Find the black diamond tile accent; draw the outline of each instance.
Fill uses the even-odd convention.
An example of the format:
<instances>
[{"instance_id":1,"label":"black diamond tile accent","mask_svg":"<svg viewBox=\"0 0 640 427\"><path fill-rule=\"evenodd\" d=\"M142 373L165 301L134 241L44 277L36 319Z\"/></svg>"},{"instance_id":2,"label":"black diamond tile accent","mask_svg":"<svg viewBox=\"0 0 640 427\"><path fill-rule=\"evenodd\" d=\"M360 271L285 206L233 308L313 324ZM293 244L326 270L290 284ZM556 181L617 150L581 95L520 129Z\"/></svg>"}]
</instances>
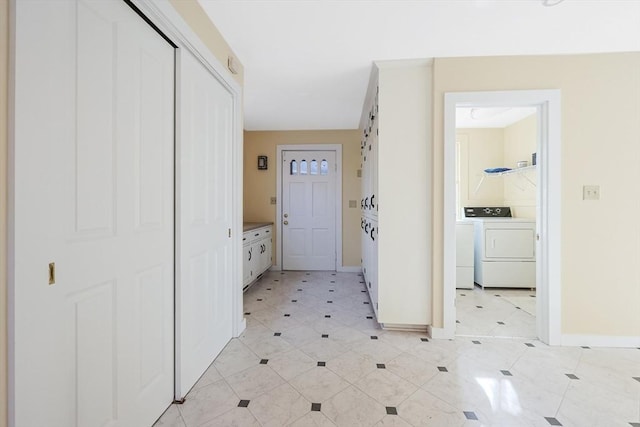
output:
<instances>
[{"instance_id":1,"label":"black diamond tile accent","mask_svg":"<svg viewBox=\"0 0 640 427\"><path fill-rule=\"evenodd\" d=\"M522 309L518 306L516 306L516 309Z\"/></svg>"},{"instance_id":2,"label":"black diamond tile accent","mask_svg":"<svg viewBox=\"0 0 640 427\"><path fill-rule=\"evenodd\" d=\"M327 318L331 318L331 315L326 315L323 317Z\"/></svg>"},{"instance_id":3,"label":"black diamond tile accent","mask_svg":"<svg viewBox=\"0 0 640 427\"><path fill-rule=\"evenodd\" d=\"M497 294L493 295L496 297L501 297L501 295Z\"/></svg>"},{"instance_id":4,"label":"black diamond tile accent","mask_svg":"<svg viewBox=\"0 0 640 427\"><path fill-rule=\"evenodd\" d=\"M321 411L321 403L312 403L311 407L311 411Z\"/></svg>"},{"instance_id":5,"label":"black diamond tile accent","mask_svg":"<svg viewBox=\"0 0 640 427\"><path fill-rule=\"evenodd\" d=\"M446 367L440 366L437 369L441 372L448 372L448 369Z\"/></svg>"},{"instance_id":6,"label":"black diamond tile accent","mask_svg":"<svg viewBox=\"0 0 640 427\"><path fill-rule=\"evenodd\" d=\"M581 346L581 348L586 349L590 349L590 347L588 346Z\"/></svg>"},{"instance_id":7,"label":"black diamond tile accent","mask_svg":"<svg viewBox=\"0 0 640 427\"><path fill-rule=\"evenodd\" d=\"M261 359L260 362L260 364L266 365L268 363L268 359Z\"/></svg>"},{"instance_id":8,"label":"black diamond tile accent","mask_svg":"<svg viewBox=\"0 0 640 427\"><path fill-rule=\"evenodd\" d=\"M263 301L263 299L262 298L258 298L257 301Z\"/></svg>"},{"instance_id":9,"label":"black diamond tile accent","mask_svg":"<svg viewBox=\"0 0 640 427\"><path fill-rule=\"evenodd\" d=\"M274 279L275 282L279 282L279 279Z\"/></svg>"},{"instance_id":10,"label":"black diamond tile accent","mask_svg":"<svg viewBox=\"0 0 640 427\"><path fill-rule=\"evenodd\" d=\"M466 419L471 420L478 420L478 418L474 411L463 411L464 416L465 414Z\"/></svg>"},{"instance_id":11,"label":"black diamond tile accent","mask_svg":"<svg viewBox=\"0 0 640 427\"><path fill-rule=\"evenodd\" d=\"M328 291L330 292L334 292L334 290L332 289L330 290Z\"/></svg>"},{"instance_id":12,"label":"black diamond tile accent","mask_svg":"<svg viewBox=\"0 0 640 427\"><path fill-rule=\"evenodd\" d=\"M366 301L364 302L362 303L366 305L370 304L368 301Z\"/></svg>"},{"instance_id":13,"label":"black diamond tile accent","mask_svg":"<svg viewBox=\"0 0 640 427\"><path fill-rule=\"evenodd\" d=\"M285 275L284 271L283 273L282 271L281 275Z\"/></svg>"},{"instance_id":14,"label":"black diamond tile accent","mask_svg":"<svg viewBox=\"0 0 640 427\"><path fill-rule=\"evenodd\" d=\"M302 291L302 289L297 289L297 291Z\"/></svg>"},{"instance_id":15,"label":"black diamond tile accent","mask_svg":"<svg viewBox=\"0 0 640 427\"><path fill-rule=\"evenodd\" d=\"M265 290L270 290L268 291L272 290L272 288L268 288Z\"/></svg>"},{"instance_id":16,"label":"black diamond tile accent","mask_svg":"<svg viewBox=\"0 0 640 427\"><path fill-rule=\"evenodd\" d=\"M302 280L303 284L304 283L308 282L306 280Z\"/></svg>"},{"instance_id":17,"label":"black diamond tile accent","mask_svg":"<svg viewBox=\"0 0 640 427\"><path fill-rule=\"evenodd\" d=\"M336 274L334 273L330 274L333 276L336 276Z\"/></svg>"},{"instance_id":18,"label":"black diamond tile accent","mask_svg":"<svg viewBox=\"0 0 640 427\"><path fill-rule=\"evenodd\" d=\"M504 325L505 325L505 323L501 321L498 321L497 324Z\"/></svg>"},{"instance_id":19,"label":"black diamond tile accent","mask_svg":"<svg viewBox=\"0 0 640 427\"><path fill-rule=\"evenodd\" d=\"M474 340L474 341L471 342L474 344L481 344L481 342L479 341Z\"/></svg>"},{"instance_id":20,"label":"black diamond tile accent","mask_svg":"<svg viewBox=\"0 0 640 427\"><path fill-rule=\"evenodd\" d=\"M318 367L324 367L326 366L326 362L322 361L318 361L317 364Z\"/></svg>"},{"instance_id":21,"label":"black diamond tile accent","mask_svg":"<svg viewBox=\"0 0 640 427\"><path fill-rule=\"evenodd\" d=\"M529 295L530 297L535 298L535 295Z\"/></svg>"},{"instance_id":22,"label":"black diamond tile accent","mask_svg":"<svg viewBox=\"0 0 640 427\"><path fill-rule=\"evenodd\" d=\"M480 309L484 307L482 306L478 306L480 305L476 306L476 308L480 308Z\"/></svg>"},{"instance_id":23,"label":"black diamond tile accent","mask_svg":"<svg viewBox=\"0 0 640 427\"><path fill-rule=\"evenodd\" d=\"M398 415L396 407L386 407L386 411L387 415Z\"/></svg>"},{"instance_id":24,"label":"black diamond tile accent","mask_svg":"<svg viewBox=\"0 0 640 427\"><path fill-rule=\"evenodd\" d=\"M238 407L243 407L245 408L249 406L250 400L240 400Z\"/></svg>"},{"instance_id":25,"label":"black diamond tile accent","mask_svg":"<svg viewBox=\"0 0 640 427\"><path fill-rule=\"evenodd\" d=\"M501 370L500 372L505 376L513 376L511 372L507 370Z\"/></svg>"},{"instance_id":26,"label":"black diamond tile accent","mask_svg":"<svg viewBox=\"0 0 640 427\"><path fill-rule=\"evenodd\" d=\"M526 343L524 344L528 347L535 347L535 345L531 343Z\"/></svg>"},{"instance_id":27,"label":"black diamond tile accent","mask_svg":"<svg viewBox=\"0 0 640 427\"><path fill-rule=\"evenodd\" d=\"M290 317L290 314L284 314L284 317Z\"/></svg>"},{"instance_id":28,"label":"black diamond tile accent","mask_svg":"<svg viewBox=\"0 0 640 427\"><path fill-rule=\"evenodd\" d=\"M460 296L466 296L466 294L460 294Z\"/></svg>"},{"instance_id":29,"label":"black diamond tile accent","mask_svg":"<svg viewBox=\"0 0 640 427\"><path fill-rule=\"evenodd\" d=\"M364 284L365 282L364 281L360 281L359 283Z\"/></svg>"},{"instance_id":30,"label":"black diamond tile accent","mask_svg":"<svg viewBox=\"0 0 640 427\"><path fill-rule=\"evenodd\" d=\"M370 338L373 340L377 340L379 338L376 336L371 336Z\"/></svg>"},{"instance_id":31,"label":"black diamond tile accent","mask_svg":"<svg viewBox=\"0 0 640 427\"><path fill-rule=\"evenodd\" d=\"M578 378L575 374L564 374L569 378L575 380L579 380L579 376Z\"/></svg>"},{"instance_id":32,"label":"black diamond tile accent","mask_svg":"<svg viewBox=\"0 0 640 427\"><path fill-rule=\"evenodd\" d=\"M427 338L421 338L419 339L423 342L429 342L429 339Z\"/></svg>"},{"instance_id":33,"label":"black diamond tile accent","mask_svg":"<svg viewBox=\"0 0 640 427\"><path fill-rule=\"evenodd\" d=\"M373 319L373 316L366 316L367 319Z\"/></svg>"},{"instance_id":34,"label":"black diamond tile accent","mask_svg":"<svg viewBox=\"0 0 640 427\"><path fill-rule=\"evenodd\" d=\"M385 364L381 364L380 363L376 364L377 368L380 369L386 369L386 368Z\"/></svg>"},{"instance_id":35,"label":"black diamond tile accent","mask_svg":"<svg viewBox=\"0 0 640 427\"><path fill-rule=\"evenodd\" d=\"M281 332L276 332L275 331L274 336L281 336Z\"/></svg>"},{"instance_id":36,"label":"black diamond tile accent","mask_svg":"<svg viewBox=\"0 0 640 427\"><path fill-rule=\"evenodd\" d=\"M545 419L550 425L555 426L562 426L562 425L556 418L552 417L544 417Z\"/></svg>"},{"instance_id":37,"label":"black diamond tile accent","mask_svg":"<svg viewBox=\"0 0 640 427\"><path fill-rule=\"evenodd\" d=\"M330 283L335 283L335 281L330 281Z\"/></svg>"},{"instance_id":38,"label":"black diamond tile accent","mask_svg":"<svg viewBox=\"0 0 640 427\"><path fill-rule=\"evenodd\" d=\"M460 321L458 320L455 321L457 322L455 323L460 324Z\"/></svg>"},{"instance_id":39,"label":"black diamond tile accent","mask_svg":"<svg viewBox=\"0 0 640 427\"><path fill-rule=\"evenodd\" d=\"M245 312L244 315L249 315L252 313L248 312Z\"/></svg>"},{"instance_id":40,"label":"black diamond tile accent","mask_svg":"<svg viewBox=\"0 0 640 427\"><path fill-rule=\"evenodd\" d=\"M328 299L327 303L333 303L333 301L329 300Z\"/></svg>"},{"instance_id":41,"label":"black diamond tile accent","mask_svg":"<svg viewBox=\"0 0 640 427\"><path fill-rule=\"evenodd\" d=\"M295 300L291 300L292 303L296 303L298 301L294 299Z\"/></svg>"},{"instance_id":42,"label":"black diamond tile accent","mask_svg":"<svg viewBox=\"0 0 640 427\"><path fill-rule=\"evenodd\" d=\"M321 338L322 337L323 338L327 338L330 336L327 334L322 334Z\"/></svg>"},{"instance_id":43,"label":"black diamond tile accent","mask_svg":"<svg viewBox=\"0 0 640 427\"><path fill-rule=\"evenodd\" d=\"M365 290L361 290L361 293L365 293L367 291Z\"/></svg>"},{"instance_id":44,"label":"black diamond tile accent","mask_svg":"<svg viewBox=\"0 0 640 427\"><path fill-rule=\"evenodd\" d=\"M640 377L633 377L633 379L634 379L639 382L640 382Z\"/></svg>"},{"instance_id":45,"label":"black diamond tile accent","mask_svg":"<svg viewBox=\"0 0 640 427\"><path fill-rule=\"evenodd\" d=\"M307 276L311 274L310 273L306 273Z\"/></svg>"}]
</instances>

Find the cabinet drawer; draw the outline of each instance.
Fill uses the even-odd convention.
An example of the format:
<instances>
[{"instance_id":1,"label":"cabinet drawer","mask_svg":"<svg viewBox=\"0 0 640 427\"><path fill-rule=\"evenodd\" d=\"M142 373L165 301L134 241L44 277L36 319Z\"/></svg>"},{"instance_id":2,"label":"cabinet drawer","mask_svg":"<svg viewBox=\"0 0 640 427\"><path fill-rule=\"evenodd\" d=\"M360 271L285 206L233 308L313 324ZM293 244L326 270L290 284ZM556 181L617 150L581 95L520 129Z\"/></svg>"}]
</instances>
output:
<instances>
[{"instance_id":1,"label":"cabinet drawer","mask_svg":"<svg viewBox=\"0 0 640 427\"><path fill-rule=\"evenodd\" d=\"M268 227L264 227L252 230L247 231L243 233L243 245L249 243L266 238L271 237L272 231L270 226L266 226Z\"/></svg>"}]
</instances>

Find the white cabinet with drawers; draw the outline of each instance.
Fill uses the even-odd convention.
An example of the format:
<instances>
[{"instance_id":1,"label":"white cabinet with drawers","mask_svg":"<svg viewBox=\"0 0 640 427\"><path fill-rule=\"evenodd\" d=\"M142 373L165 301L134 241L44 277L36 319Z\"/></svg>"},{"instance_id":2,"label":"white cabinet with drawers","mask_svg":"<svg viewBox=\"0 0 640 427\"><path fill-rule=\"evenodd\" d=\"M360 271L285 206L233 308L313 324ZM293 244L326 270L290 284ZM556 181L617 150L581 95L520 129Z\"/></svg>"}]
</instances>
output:
<instances>
[{"instance_id":1,"label":"white cabinet with drawers","mask_svg":"<svg viewBox=\"0 0 640 427\"><path fill-rule=\"evenodd\" d=\"M243 290L248 289L249 285L261 276L267 270L272 266L272 223L245 223L243 237Z\"/></svg>"}]
</instances>

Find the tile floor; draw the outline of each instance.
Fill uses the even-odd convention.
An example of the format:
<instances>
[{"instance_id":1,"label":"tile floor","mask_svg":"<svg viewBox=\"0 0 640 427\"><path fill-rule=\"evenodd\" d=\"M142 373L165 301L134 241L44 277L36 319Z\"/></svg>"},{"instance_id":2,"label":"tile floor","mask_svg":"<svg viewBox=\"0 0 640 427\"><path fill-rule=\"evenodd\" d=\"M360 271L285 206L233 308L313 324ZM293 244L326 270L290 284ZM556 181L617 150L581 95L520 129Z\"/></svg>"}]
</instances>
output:
<instances>
[{"instance_id":1,"label":"tile floor","mask_svg":"<svg viewBox=\"0 0 640 427\"><path fill-rule=\"evenodd\" d=\"M240 338L232 340L188 395L184 404L171 406L158 422L156 427L273 426L436 426L565 426L640 427L640 349L618 349L549 347L536 340L486 337L458 337L454 340L428 340L425 334L380 330L375 321L360 277L356 274L321 272L269 272L244 295L247 329Z\"/></svg>"},{"instance_id":2,"label":"tile floor","mask_svg":"<svg viewBox=\"0 0 640 427\"><path fill-rule=\"evenodd\" d=\"M535 290L525 289L483 289L477 286L473 289L457 289L456 312L457 318L456 335L463 336L477 336L523 338L536 338L536 295Z\"/></svg>"}]
</instances>

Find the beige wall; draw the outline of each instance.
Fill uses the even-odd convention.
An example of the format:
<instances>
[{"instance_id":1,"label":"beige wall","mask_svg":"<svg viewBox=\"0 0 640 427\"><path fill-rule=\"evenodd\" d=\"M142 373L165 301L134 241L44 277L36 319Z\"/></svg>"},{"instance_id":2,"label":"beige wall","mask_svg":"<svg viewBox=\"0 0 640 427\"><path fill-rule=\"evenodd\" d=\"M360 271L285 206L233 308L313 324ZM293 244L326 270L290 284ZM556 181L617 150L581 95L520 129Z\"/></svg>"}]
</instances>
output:
<instances>
[{"instance_id":1,"label":"beige wall","mask_svg":"<svg viewBox=\"0 0 640 427\"><path fill-rule=\"evenodd\" d=\"M0 427L5 427L7 422L7 334L6 292L7 288L6 274L7 270L6 258L7 240L6 242L7 188L7 119L8 59L8 0L0 0L0 130L0 249L0 317L1 321L0 326Z\"/></svg>"},{"instance_id":2,"label":"beige wall","mask_svg":"<svg viewBox=\"0 0 640 427\"><path fill-rule=\"evenodd\" d=\"M243 84L244 73L244 69L241 63L224 38L208 17L206 13L196 0L170 0L171 5L177 10L184 20L201 39L218 60L226 67L228 57L233 56L237 61L238 73L233 77L241 84Z\"/></svg>"},{"instance_id":3,"label":"beige wall","mask_svg":"<svg viewBox=\"0 0 640 427\"><path fill-rule=\"evenodd\" d=\"M468 206L503 206L504 192L504 179L496 177L486 177L479 188L478 184L484 175L484 169L504 166L504 131L500 128L489 128L487 129L460 129L456 131L458 164L459 168L458 175L460 192L459 197L460 208L456 213L461 217L461 208Z\"/></svg>"},{"instance_id":4,"label":"beige wall","mask_svg":"<svg viewBox=\"0 0 640 427\"><path fill-rule=\"evenodd\" d=\"M460 208L467 206L510 206L514 217L535 219L536 211L536 176L536 170L527 170L520 173L504 176L486 176L479 188L478 186L486 168L503 167L516 168L517 161L524 160L531 162L531 154L536 151L537 116L533 115L504 128L468 128L456 130L459 188L460 188L459 203ZM463 217L459 208L457 212L458 218Z\"/></svg>"},{"instance_id":5,"label":"beige wall","mask_svg":"<svg viewBox=\"0 0 640 427\"><path fill-rule=\"evenodd\" d=\"M516 169L518 161L527 160L531 166L531 155L536 151L537 143L537 115L534 114L509 126L504 129L504 166ZM536 187L531 183L536 183L538 177L534 168L504 177L504 198L503 205L511 207L513 216L523 218L536 218Z\"/></svg>"},{"instance_id":6,"label":"beige wall","mask_svg":"<svg viewBox=\"0 0 640 427\"><path fill-rule=\"evenodd\" d=\"M461 58L436 59L434 67L434 274L434 327L442 326L443 170L443 118L444 92L532 89L560 89L562 102L561 241L562 333L595 335L640 336L640 311L636 308L640 297L640 270L636 267L640 256L640 224L633 213L640 209L640 197L638 193L640 146L640 53L614 54ZM582 186L586 184L600 184L601 197L600 201L582 201Z\"/></svg>"},{"instance_id":7,"label":"beige wall","mask_svg":"<svg viewBox=\"0 0 640 427\"><path fill-rule=\"evenodd\" d=\"M360 267L360 211L359 207L361 178L357 178L357 172L360 167L360 132L356 130L320 130L316 131L245 131L244 136L244 221L248 222L261 221L276 222L276 205L270 205L270 197L276 197L276 145L317 144L341 144L343 152L342 165L343 169L342 182L342 190L343 254L342 265ZM268 170L257 170L257 155L268 155ZM356 208L349 208L349 200L357 200ZM274 248L277 243L274 236ZM276 261L274 249L274 262Z\"/></svg>"}]
</instances>

